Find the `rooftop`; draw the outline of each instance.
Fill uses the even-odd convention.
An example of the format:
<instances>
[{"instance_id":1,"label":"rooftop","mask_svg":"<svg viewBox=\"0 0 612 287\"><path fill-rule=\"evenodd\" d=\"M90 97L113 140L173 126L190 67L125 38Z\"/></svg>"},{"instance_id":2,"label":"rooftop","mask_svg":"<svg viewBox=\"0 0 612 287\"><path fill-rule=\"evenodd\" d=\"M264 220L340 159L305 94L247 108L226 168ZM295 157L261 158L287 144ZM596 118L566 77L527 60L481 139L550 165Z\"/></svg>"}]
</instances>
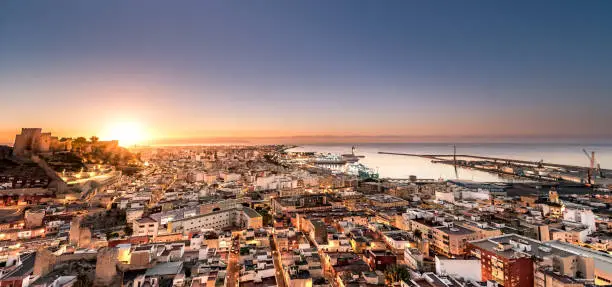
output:
<instances>
[{"instance_id":1,"label":"rooftop","mask_svg":"<svg viewBox=\"0 0 612 287\"><path fill-rule=\"evenodd\" d=\"M145 218L141 218L137 220L137 223L141 224L154 223L158 222L153 219L149 217L143 217Z\"/></svg>"},{"instance_id":2,"label":"rooftop","mask_svg":"<svg viewBox=\"0 0 612 287\"><path fill-rule=\"evenodd\" d=\"M263 217L260 214L253 209L248 207L243 207L242 209L245 213L248 216L252 218L259 217Z\"/></svg>"},{"instance_id":3,"label":"rooftop","mask_svg":"<svg viewBox=\"0 0 612 287\"><path fill-rule=\"evenodd\" d=\"M553 247L549 247L539 241L515 234L508 234L483 240L472 241L469 243L477 247L507 258L517 258L523 256L520 254L534 256L541 258L546 256L553 255L564 257L576 255L576 253ZM504 246L508 248L498 248L501 246Z\"/></svg>"},{"instance_id":4,"label":"rooftop","mask_svg":"<svg viewBox=\"0 0 612 287\"><path fill-rule=\"evenodd\" d=\"M464 227L460 226L454 226L450 227L437 227L435 228L447 234L452 235L465 235L475 233L475 231L473 231Z\"/></svg>"},{"instance_id":5,"label":"rooftop","mask_svg":"<svg viewBox=\"0 0 612 287\"><path fill-rule=\"evenodd\" d=\"M596 269L603 270L608 274L612 274L612 256L593 250L571 244L563 242L557 241L548 241L543 243L553 248L559 249L578 254L585 257L592 257L594 260L594 264Z\"/></svg>"},{"instance_id":6,"label":"rooftop","mask_svg":"<svg viewBox=\"0 0 612 287\"><path fill-rule=\"evenodd\" d=\"M369 195L368 194L367 199L374 201L385 203L404 202L406 201L402 199L401 198L385 194L376 194L374 195Z\"/></svg>"},{"instance_id":7,"label":"rooftop","mask_svg":"<svg viewBox=\"0 0 612 287\"><path fill-rule=\"evenodd\" d=\"M151 276L170 275L177 274L182 270L183 266L183 262L178 261L180 262L170 262L160 263L146 270L145 276Z\"/></svg>"},{"instance_id":8,"label":"rooftop","mask_svg":"<svg viewBox=\"0 0 612 287\"><path fill-rule=\"evenodd\" d=\"M21 258L22 264L13 270L2 276L2 279L8 278L21 277L28 275L33 271L35 260L36 254L34 253L28 253L30 254L21 255Z\"/></svg>"}]
</instances>

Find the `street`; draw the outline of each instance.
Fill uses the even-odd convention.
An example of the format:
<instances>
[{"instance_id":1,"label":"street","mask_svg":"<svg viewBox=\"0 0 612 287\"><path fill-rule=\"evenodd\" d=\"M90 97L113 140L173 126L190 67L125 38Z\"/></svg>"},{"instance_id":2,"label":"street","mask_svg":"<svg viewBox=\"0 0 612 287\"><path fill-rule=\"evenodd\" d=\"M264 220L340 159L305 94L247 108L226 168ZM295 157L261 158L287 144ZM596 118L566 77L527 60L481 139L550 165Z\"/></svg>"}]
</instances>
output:
<instances>
[{"instance_id":1,"label":"street","mask_svg":"<svg viewBox=\"0 0 612 287\"><path fill-rule=\"evenodd\" d=\"M275 266L276 278L277 286L284 287L286 287L286 283L284 279L285 278L282 271L282 265L281 261L280 254L277 249L276 244L273 238L271 238L270 242L272 249L273 261Z\"/></svg>"},{"instance_id":2,"label":"street","mask_svg":"<svg viewBox=\"0 0 612 287\"><path fill-rule=\"evenodd\" d=\"M239 257L240 257L239 250L240 249L239 240L234 240L231 247L229 251L228 258L227 279L226 279L228 287L234 287L238 286L239 270L240 272Z\"/></svg>"}]
</instances>

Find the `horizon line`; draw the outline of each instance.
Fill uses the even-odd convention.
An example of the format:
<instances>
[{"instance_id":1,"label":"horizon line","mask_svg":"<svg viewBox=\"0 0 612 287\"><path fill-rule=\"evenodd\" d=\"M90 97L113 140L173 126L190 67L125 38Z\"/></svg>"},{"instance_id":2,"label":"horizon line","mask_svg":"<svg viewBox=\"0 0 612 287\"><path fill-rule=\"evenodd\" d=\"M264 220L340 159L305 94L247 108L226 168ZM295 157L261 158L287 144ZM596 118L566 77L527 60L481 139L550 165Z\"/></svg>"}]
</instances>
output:
<instances>
[{"instance_id":1,"label":"horizon line","mask_svg":"<svg viewBox=\"0 0 612 287\"><path fill-rule=\"evenodd\" d=\"M563 135L557 134L539 135L428 135L332 135L320 134L322 135L267 136L262 136L256 137L246 136L200 137L178 137L156 138L150 139L143 143L138 144L138 146L158 146L169 145L173 146L182 145L203 145L212 144L216 145L231 144L260 144L264 142L267 144L332 144L355 143L366 144L375 143L379 144L404 143L437 144L470 144L487 143L504 144L502 143L515 144L526 143L553 144L557 143L562 144L612 144L612 135ZM14 142L0 142L1 145L13 146Z\"/></svg>"}]
</instances>

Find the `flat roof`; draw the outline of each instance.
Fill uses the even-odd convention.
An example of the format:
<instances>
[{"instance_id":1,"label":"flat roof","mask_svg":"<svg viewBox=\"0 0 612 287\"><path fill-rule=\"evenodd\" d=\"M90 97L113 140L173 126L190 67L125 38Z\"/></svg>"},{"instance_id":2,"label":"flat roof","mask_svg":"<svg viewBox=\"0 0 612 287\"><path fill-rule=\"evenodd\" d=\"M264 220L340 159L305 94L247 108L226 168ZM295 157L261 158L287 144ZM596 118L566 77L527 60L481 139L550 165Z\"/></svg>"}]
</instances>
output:
<instances>
[{"instance_id":1,"label":"flat roof","mask_svg":"<svg viewBox=\"0 0 612 287\"><path fill-rule=\"evenodd\" d=\"M459 235L464 235L474 233L476 232L474 231L461 226L454 226L452 227L436 227L436 229L437 229L444 232L448 234Z\"/></svg>"},{"instance_id":2,"label":"flat roof","mask_svg":"<svg viewBox=\"0 0 612 287\"><path fill-rule=\"evenodd\" d=\"M153 223L158 222L153 219L149 217L143 217L145 218L141 218L137 220L137 223Z\"/></svg>"},{"instance_id":3,"label":"flat roof","mask_svg":"<svg viewBox=\"0 0 612 287\"><path fill-rule=\"evenodd\" d=\"M603 270L608 274L612 274L612 256L598 251L593 250L567 243L563 242L556 240L558 241L548 241L543 243L548 246L549 246L570 252L575 253L581 256L588 257L592 257L594 260L594 264L596 269Z\"/></svg>"},{"instance_id":4,"label":"flat roof","mask_svg":"<svg viewBox=\"0 0 612 287\"><path fill-rule=\"evenodd\" d=\"M209 213L201 214L186 218L178 219L173 220L173 222L179 222L196 219L214 215L223 213L227 212L231 212L236 211L236 208L229 208L231 209L227 209L216 211L214 211Z\"/></svg>"},{"instance_id":5,"label":"flat roof","mask_svg":"<svg viewBox=\"0 0 612 287\"><path fill-rule=\"evenodd\" d=\"M474 241L470 241L470 244L507 258L515 258L520 256L520 253L534 255L537 257L543 257L554 254L563 257L577 255L576 253L553 247L550 248L550 251L540 249L540 247L548 247L548 246L539 241L515 234L507 234L501 236L480 240ZM517 251L512 248L507 250L500 250L497 248L499 244L510 244L510 241L519 242L530 246L530 251Z\"/></svg>"},{"instance_id":6,"label":"flat roof","mask_svg":"<svg viewBox=\"0 0 612 287\"><path fill-rule=\"evenodd\" d=\"M183 266L183 262L179 261L180 262L170 262L160 263L146 270L145 276L167 275L177 274L181 271Z\"/></svg>"},{"instance_id":7,"label":"flat roof","mask_svg":"<svg viewBox=\"0 0 612 287\"><path fill-rule=\"evenodd\" d=\"M251 208L247 207L243 207L242 209L245 213L248 216L252 218L258 217L262 217L259 213Z\"/></svg>"}]
</instances>

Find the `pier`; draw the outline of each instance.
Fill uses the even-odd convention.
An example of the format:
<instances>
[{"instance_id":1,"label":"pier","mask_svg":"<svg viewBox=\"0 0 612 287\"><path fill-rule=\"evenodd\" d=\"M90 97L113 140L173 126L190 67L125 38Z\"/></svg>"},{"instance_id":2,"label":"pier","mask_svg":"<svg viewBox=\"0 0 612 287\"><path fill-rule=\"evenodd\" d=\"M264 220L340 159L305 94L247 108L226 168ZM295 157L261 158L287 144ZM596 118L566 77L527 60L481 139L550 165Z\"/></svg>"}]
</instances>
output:
<instances>
[{"instance_id":1,"label":"pier","mask_svg":"<svg viewBox=\"0 0 612 287\"><path fill-rule=\"evenodd\" d=\"M511 159L492 157L473 155L463 154L419 154L403 153L389 152L377 152L380 154L398 155L428 158L430 159L442 161L448 161L448 157L466 158L479 159L489 161L496 163L500 162L504 163L528 165L538 166L539 165L544 166L561 168L570 170L575 169L583 170L588 168L586 167L569 165L550 163L535 161L527 161L523 160Z\"/></svg>"},{"instance_id":2,"label":"pier","mask_svg":"<svg viewBox=\"0 0 612 287\"><path fill-rule=\"evenodd\" d=\"M547 181L568 182L589 185L589 175L591 171L588 167L551 163L546 163L542 161L531 161L503 158L474 155L464 154L421 154L390 152L380 151L379 154L419 157L430 159L434 163L438 163L452 165L500 175L510 175L532 180L543 181ZM602 169L598 171L602 174L599 179L595 179L595 183L599 180L603 180L607 182L612 176L612 170L606 170Z\"/></svg>"}]
</instances>

